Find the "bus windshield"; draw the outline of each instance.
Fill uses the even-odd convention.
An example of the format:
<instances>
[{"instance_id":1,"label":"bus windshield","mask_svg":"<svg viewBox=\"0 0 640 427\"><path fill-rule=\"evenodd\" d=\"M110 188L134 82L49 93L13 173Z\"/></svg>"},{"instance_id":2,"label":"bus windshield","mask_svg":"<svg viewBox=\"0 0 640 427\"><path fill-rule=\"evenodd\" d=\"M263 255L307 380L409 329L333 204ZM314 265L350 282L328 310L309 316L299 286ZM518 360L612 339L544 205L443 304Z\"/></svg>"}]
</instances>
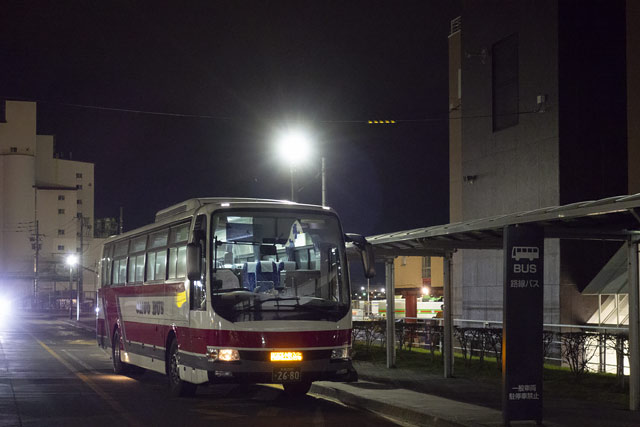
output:
<instances>
[{"instance_id":1,"label":"bus windshield","mask_svg":"<svg viewBox=\"0 0 640 427\"><path fill-rule=\"evenodd\" d=\"M219 315L232 322L271 320L326 320L335 321L345 316L350 308L350 297L346 258L341 228L336 217L329 214L257 211L222 212L212 217L212 279L211 288L213 309Z\"/></svg>"}]
</instances>

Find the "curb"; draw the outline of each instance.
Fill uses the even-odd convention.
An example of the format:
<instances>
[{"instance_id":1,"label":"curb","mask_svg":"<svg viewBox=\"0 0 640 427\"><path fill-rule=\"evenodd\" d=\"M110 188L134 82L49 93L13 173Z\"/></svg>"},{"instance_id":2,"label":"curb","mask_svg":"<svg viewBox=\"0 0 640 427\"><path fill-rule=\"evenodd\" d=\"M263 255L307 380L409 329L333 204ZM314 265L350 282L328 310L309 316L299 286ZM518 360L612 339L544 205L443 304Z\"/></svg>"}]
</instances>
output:
<instances>
[{"instance_id":1,"label":"curb","mask_svg":"<svg viewBox=\"0 0 640 427\"><path fill-rule=\"evenodd\" d=\"M365 398L353 393L333 387L325 382L313 383L310 391L323 396L337 400L349 406L375 413L381 415L413 425L418 426L455 427L470 426L466 423L460 423L422 412L416 411L412 408L393 405L383 402Z\"/></svg>"}]
</instances>

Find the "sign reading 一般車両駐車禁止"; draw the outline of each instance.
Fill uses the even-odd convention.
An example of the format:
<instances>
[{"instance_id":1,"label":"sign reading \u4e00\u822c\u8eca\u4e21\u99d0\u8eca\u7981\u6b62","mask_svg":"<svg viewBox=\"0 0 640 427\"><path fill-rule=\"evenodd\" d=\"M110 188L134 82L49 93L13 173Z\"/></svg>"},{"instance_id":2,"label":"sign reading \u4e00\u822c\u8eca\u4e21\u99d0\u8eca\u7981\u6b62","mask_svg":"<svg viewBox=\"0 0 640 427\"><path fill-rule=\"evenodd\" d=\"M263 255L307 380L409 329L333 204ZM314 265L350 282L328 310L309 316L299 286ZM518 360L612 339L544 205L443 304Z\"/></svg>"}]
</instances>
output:
<instances>
[{"instance_id":1,"label":"sign reading \u4e00\u822c\u8eca\u4e21\u99d0\u8eca\u7981\u6b62","mask_svg":"<svg viewBox=\"0 0 640 427\"><path fill-rule=\"evenodd\" d=\"M543 261L544 233L542 229L534 226L521 225L504 227L504 289L503 312L503 415L505 424L518 420L533 420L542 423L542 379L543 357L542 339L543 325Z\"/></svg>"}]
</instances>

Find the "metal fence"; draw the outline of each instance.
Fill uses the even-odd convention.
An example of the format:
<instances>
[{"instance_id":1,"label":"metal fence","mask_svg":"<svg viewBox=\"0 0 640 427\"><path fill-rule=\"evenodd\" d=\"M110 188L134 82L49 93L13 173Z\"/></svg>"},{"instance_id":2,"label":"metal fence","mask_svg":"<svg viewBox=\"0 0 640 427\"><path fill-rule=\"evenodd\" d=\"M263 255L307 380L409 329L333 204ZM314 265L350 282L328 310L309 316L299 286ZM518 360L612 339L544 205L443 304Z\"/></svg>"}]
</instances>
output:
<instances>
[{"instance_id":1,"label":"metal fence","mask_svg":"<svg viewBox=\"0 0 640 427\"><path fill-rule=\"evenodd\" d=\"M629 375L628 327L557 324L544 324L543 343L543 357L547 363L567 366L578 375L586 371L611 373L620 376ZM483 360L487 357L495 357L498 364L501 360L502 340L502 322L464 319L454 319L454 350L463 356L465 360L478 359ZM430 319L404 318L396 321L396 347L406 349L421 348L431 351L442 351L443 341L443 319ZM354 321L354 341L360 341L368 345L384 346L386 342L386 318L366 321Z\"/></svg>"}]
</instances>

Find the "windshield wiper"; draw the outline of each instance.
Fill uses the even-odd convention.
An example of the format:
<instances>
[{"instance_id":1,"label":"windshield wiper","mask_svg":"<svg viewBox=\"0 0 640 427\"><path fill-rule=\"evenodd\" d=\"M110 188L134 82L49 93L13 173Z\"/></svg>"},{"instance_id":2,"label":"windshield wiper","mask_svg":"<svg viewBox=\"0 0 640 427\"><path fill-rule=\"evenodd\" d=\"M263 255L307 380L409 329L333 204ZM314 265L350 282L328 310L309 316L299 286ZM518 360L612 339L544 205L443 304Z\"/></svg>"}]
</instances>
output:
<instances>
[{"instance_id":1,"label":"windshield wiper","mask_svg":"<svg viewBox=\"0 0 640 427\"><path fill-rule=\"evenodd\" d=\"M253 311L277 311L282 308L289 309L293 311L300 309L304 311L323 312L331 312L338 311L339 307L335 304L325 305L319 305L308 303L304 304L300 304L301 297L286 297L284 298L278 297L262 300L258 303L254 302L250 307L238 308L237 311L242 311L246 310ZM276 305L265 309L261 305L266 302L274 302L275 300ZM280 301L296 301L296 304L284 304L284 305L276 304Z\"/></svg>"},{"instance_id":2,"label":"windshield wiper","mask_svg":"<svg viewBox=\"0 0 640 427\"><path fill-rule=\"evenodd\" d=\"M294 300L299 301L300 299L300 297L296 296L294 297L277 297L261 300L261 302L265 302L278 301L287 301Z\"/></svg>"},{"instance_id":3,"label":"windshield wiper","mask_svg":"<svg viewBox=\"0 0 640 427\"><path fill-rule=\"evenodd\" d=\"M249 293L251 293L251 291L245 288L241 287L237 287L235 288L223 289L213 290L212 294L213 293L225 293L239 291L245 291Z\"/></svg>"}]
</instances>

